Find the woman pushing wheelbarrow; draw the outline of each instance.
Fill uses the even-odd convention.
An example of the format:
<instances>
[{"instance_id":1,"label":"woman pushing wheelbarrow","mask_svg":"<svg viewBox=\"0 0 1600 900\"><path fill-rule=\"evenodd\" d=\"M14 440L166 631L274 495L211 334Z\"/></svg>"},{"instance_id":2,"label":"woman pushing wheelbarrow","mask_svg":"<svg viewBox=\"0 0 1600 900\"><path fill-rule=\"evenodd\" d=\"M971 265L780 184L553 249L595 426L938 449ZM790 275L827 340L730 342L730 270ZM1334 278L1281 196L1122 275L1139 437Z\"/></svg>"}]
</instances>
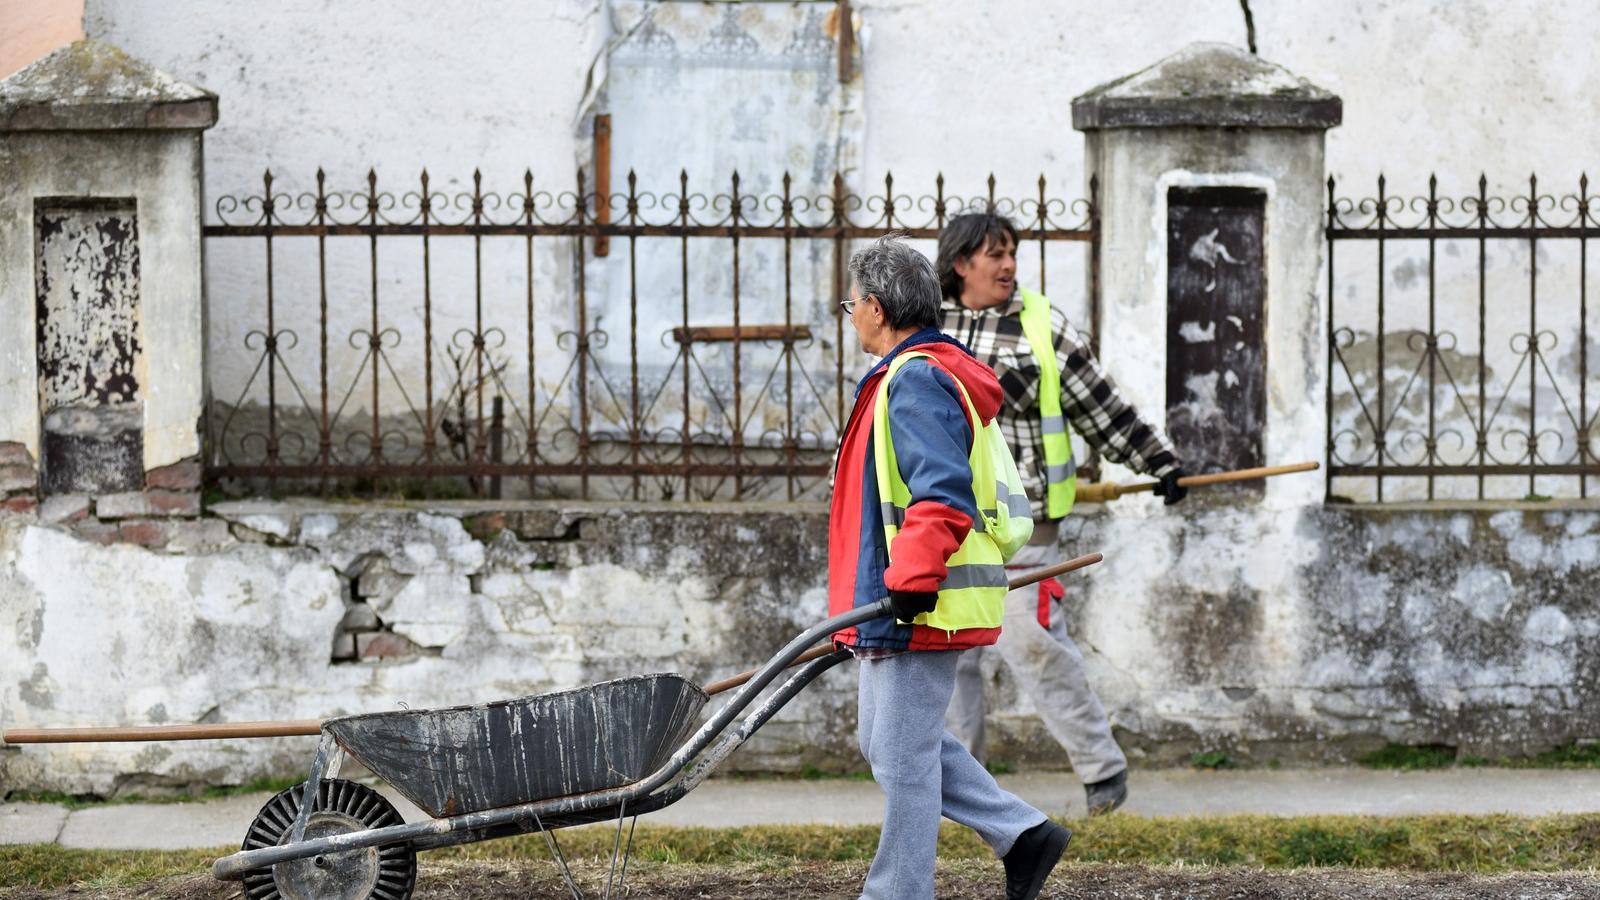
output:
<instances>
[{"instance_id":1,"label":"woman pushing wheelbarrow","mask_svg":"<svg viewBox=\"0 0 1600 900\"><path fill-rule=\"evenodd\" d=\"M1070 831L999 786L992 776L943 726L961 650L992 644L999 636L1008 584L1003 562L1029 538L1028 503L1011 464L993 421L1002 396L997 377L958 342L939 333L940 286L932 266L921 254L891 235L852 255L850 298L842 303L866 353L883 358L859 384L839 450L830 514L829 581L830 615L889 599L894 617L871 620L834 634L835 642L850 648L859 662L858 742L886 799L884 825L862 895L873 900L933 897L937 837L942 816L973 828L1004 862L1007 900L1035 898L1070 841Z\"/></svg>"}]
</instances>

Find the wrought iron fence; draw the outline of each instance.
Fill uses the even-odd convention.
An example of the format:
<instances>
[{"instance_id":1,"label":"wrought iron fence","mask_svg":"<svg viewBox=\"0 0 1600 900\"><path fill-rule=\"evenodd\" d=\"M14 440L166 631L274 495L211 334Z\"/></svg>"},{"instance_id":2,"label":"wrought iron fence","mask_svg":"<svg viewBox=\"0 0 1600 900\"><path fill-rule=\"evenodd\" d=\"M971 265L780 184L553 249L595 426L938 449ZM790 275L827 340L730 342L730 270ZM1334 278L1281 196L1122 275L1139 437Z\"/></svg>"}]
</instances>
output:
<instances>
[{"instance_id":1,"label":"wrought iron fence","mask_svg":"<svg viewBox=\"0 0 1600 900\"><path fill-rule=\"evenodd\" d=\"M850 243L895 231L931 241L951 215L988 208L1013 216L1038 285L1045 287L1047 263L1072 246L1090 250L1065 265L1081 268L1094 295L1097 223L1092 182L1087 199L1052 198L1041 175L1032 197L998 198L994 176L977 196L947 195L941 175L931 195L905 195L887 175L880 194L857 195L837 175L825 191L798 190L789 174L757 191L735 173L722 191L693 191L686 172L670 192L643 191L630 171L625 192L595 191L579 170L573 189L542 189L529 171L512 192L487 192L477 171L468 185L444 191L424 171L415 183L390 191L369 171L363 190L335 191L319 169L313 190L287 191L269 170L257 192L220 197L206 235L214 403L209 416L209 473L217 482L280 490L370 490L368 479L439 495L462 489L478 495L563 496L647 499L801 499L822 495L852 381L864 363L838 312Z\"/></svg>"},{"instance_id":2,"label":"wrought iron fence","mask_svg":"<svg viewBox=\"0 0 1600 900\"><path fill-rule=\"evenodd\" d=\"M1536 177L1529 177L1526 193L1491 197L1487 177L1479 176L1474 193L1445 196L1431 177L1426 195L1394 196L1380 175L1375 197L1339 198L1334 178L1329 178L1326 232L1329 333L1327 406L1329 499L1491 499L1587 496L1587 479L1600 473L1592 440L1595 412L1589 405L1588 241L1600 235L1586 175L1571 193L1543 193Z\"/></svg>"}]
</instances>

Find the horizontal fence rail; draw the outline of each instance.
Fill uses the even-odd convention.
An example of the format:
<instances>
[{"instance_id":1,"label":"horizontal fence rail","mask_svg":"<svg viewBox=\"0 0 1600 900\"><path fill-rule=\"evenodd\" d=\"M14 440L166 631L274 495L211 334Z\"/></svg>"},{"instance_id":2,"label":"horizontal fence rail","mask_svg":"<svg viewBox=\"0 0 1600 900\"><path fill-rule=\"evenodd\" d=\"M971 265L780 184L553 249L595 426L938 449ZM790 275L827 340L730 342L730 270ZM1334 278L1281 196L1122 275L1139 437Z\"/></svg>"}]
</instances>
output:
<instances>
[{"instance_id":1,"label":"horizontal fence rail","mask_svg":"<svg viewBox=\"0 0 1600 900\"><path fill-rule=\"evenodd\" d=\"M370 170L360 190L332 191L320 169L313 190L285 191L269 170L256 193L222 196L205 226L215 401L209 415L209 475L220 484L270 490L401 491L448 495L661 499L801 499L822 497L853 384L866 363L836 304L848 292L845 265L853 243L894 232L930 241L954 214L991 209L1012 217L1041 290L1053 247L1083 246L1078 265L1095 291L1095 183L1084 200L1052 199L1042 175L1026 198L997 197L993 175L980 195L946 195L942 175L927 196L898 192L891 174L876 195L852 194L837 174L822 190L801 189L789 174L757 191L735 173L720 191L694 192L684 171L672 192L643 191L630 171L625 192L594 191L580 169L572 190L541 190L530 171L512 192L487 192L477 171L468 187L441 191L425 170L413 184L388 190Z\"/></svg>"},{"instance_id":2,"label":"horizontal fence rail","mask_svg":"<svg viewBox=\"0 0 1600 900\"><path fill-rule=\"evenodd\" d=\"M1541 499L1553 496L1587 497L1587 479L1600 473L1592 440L1595 411L1589 407L1588 242L1599 235L1597 207L1585 174L1570 193L1548 193L1530 176L1526 193L1491 197L1486 176L1479 176L1475 193L1444 195L1432 176L1425 195L1394 196L1380 175L1374 197L1340 198L1334 178L1329 177L1327 220L1328 363L1327 410L1329 499Z\"/></svg>"}]
</instances>

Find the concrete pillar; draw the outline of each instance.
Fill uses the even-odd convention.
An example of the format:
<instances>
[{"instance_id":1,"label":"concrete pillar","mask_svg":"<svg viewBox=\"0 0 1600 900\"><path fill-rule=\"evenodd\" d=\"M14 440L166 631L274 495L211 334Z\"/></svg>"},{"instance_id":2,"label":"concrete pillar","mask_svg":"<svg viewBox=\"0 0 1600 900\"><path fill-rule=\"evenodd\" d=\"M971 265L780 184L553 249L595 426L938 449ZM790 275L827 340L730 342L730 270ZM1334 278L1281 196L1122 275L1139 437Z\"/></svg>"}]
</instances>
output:
<instances>
[{"instance_id":1,"label":"concrete pillar","mask_svg":"<svg viewBox=\"0 0 1600 900\"><path fill-rule=\"evenodd\" d=\"M1325 459L1326 307L1320 286L1325 130L1341 121L1340 98L1236 47L1197 43L1148 68L1090 91L1073 102L1073 126L1085 133L1087 173L1098 178L1101 212L1099 342L1102 357L1131 401L1153 419L1164 417L1190 472ZM1314 476L1294 476L1241 489L1277 507L1321 501L1323 480Z\"/></svg>"},{"instance_id":2,"label":"concrete pillar","mask_svg":"<svg viewBox=\"0 0 1600 900\"><path fill-rule=\"evenodd\" d=\"M102 498L100 517L196 513L204 390L201 207L202 132L216 122L217 99L207 91L180 82L104 43L79 40L0 81L0 263L0 379L0 473L16 512L34 492Z\"/></svg>"}]
</instances>

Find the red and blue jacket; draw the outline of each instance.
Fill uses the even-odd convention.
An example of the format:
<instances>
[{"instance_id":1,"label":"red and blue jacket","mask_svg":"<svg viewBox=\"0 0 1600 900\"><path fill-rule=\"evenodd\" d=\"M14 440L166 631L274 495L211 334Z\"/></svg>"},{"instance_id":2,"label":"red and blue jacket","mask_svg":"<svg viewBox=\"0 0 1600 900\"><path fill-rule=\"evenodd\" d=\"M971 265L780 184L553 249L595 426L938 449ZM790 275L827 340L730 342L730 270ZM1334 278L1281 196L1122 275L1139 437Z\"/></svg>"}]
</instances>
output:
<instances>
[{"instance_id":1,"label":"red and blue jacket","mask_svg":"<svg viewBox=\"0 0 1600 900\"><path fill-rule=\"evenodd\" d=\"M994 419L1003 396L994 372L957 341L930 327L917 333L893 349L859 382L838 455L830 508L829 563L829 615L884 599L890 590L936 592L947 574L946 562L965 539L977 515L969 461L973 432L955 379L964 385L983 423ZM896 457L912 500L894 544L894 562L890 564L874 468L873 423L881 379L896 354L915 349L933 357L909 360L890 384L887 401ZM1000 628L947 631L920 625L904 625L887 616L835 634L835 642L863 649L914 650L952 650L993 644L1000 634Z\"/></svg>"}]
</instances>

